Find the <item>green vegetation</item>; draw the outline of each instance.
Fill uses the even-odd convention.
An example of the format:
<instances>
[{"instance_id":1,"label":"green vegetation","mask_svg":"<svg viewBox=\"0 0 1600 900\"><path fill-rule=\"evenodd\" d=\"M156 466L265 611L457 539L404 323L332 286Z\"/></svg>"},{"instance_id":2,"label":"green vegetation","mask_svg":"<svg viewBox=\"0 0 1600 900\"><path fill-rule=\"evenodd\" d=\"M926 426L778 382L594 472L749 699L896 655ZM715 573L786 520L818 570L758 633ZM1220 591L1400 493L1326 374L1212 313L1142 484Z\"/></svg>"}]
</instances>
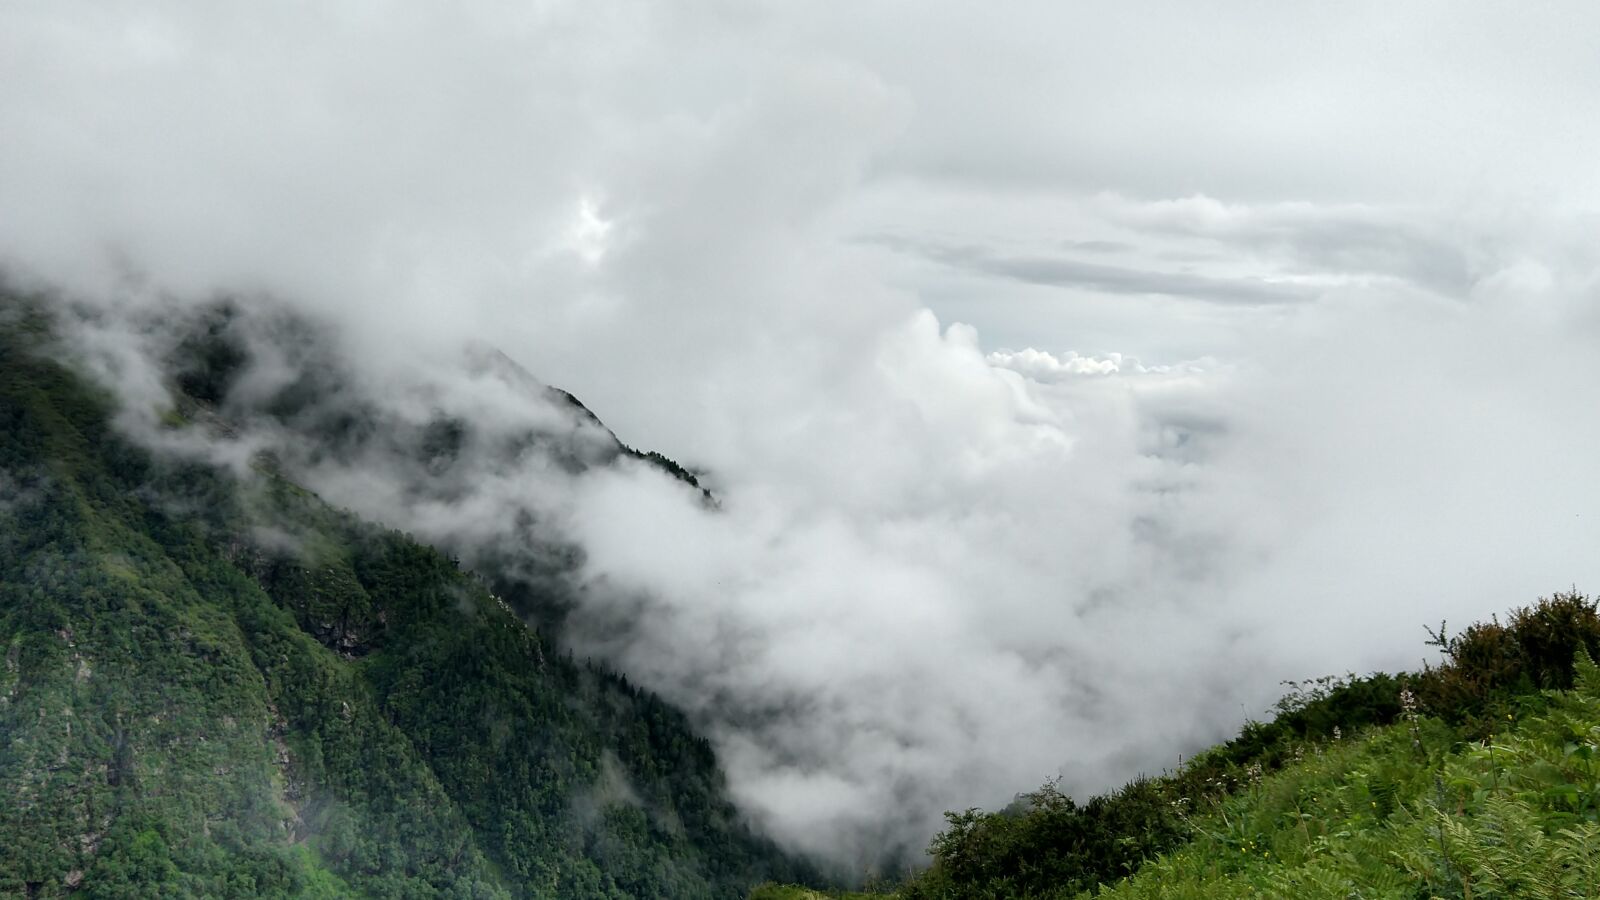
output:
<instances>
[{"instance_id":1,"label":"green vegetation","mask_svg":"<svg viewBox=\"0 0 1600 900\"><path fill-rule=\"evenodd\" d=\"M960 898L1529 897L1600 897L1600 674L1590 660L1600 646L1600 613L1595 600L1565 592L1450 636L1442 624L1428 642L1442 651L1443 663L1412 674L1318 679L1298 685L1278 704L1271 722L1249 722L1238 737L1191 760L1177 772L1137 780L1117 792L1078 805L1049 782L1005 811L948 813L949 826L929 847L933 865L892 891L905 900Z\"/></svg>"},{"instance_id":2,"label":"green vegetation","mask_svg":"<svg viewBox=\"0 0 1600 900\"><path fill-rule=\"evenodd\" d=\"M748 830L729 802L713 752L678 712L615 675L571 658L526 624L479 579L433 549L330 508L261 462L249 477L135 447L111 429L109 397L56 362L43 314L13 297L0 308L0 798L0 896L181 897L740 897L762 879L809 880L810 873ZM211 356L171 428L202 428L195 415L232 362Z\"/></svg>"},{"instance_id":3,"label":"green vegetation","mask_svg":"<svg viewBox=\"0 0 1600 900\"><path fill-rule=\"evenodd\" d=\"M1440 720L1418 718L1372 732L1362 739L1321 746L1310 757L1215 804L1191 820L1195 838L1178 851L1144 866L1134 877L1099 893L1104 898L1362 897L1553 898L1600 897L1600 703L1600 670L1583 654L1576 688L1537 699L1543 711L1523 717L1509 732L1480 741L1461 741L1459 733Z\"/></svg>"}]
</instances>

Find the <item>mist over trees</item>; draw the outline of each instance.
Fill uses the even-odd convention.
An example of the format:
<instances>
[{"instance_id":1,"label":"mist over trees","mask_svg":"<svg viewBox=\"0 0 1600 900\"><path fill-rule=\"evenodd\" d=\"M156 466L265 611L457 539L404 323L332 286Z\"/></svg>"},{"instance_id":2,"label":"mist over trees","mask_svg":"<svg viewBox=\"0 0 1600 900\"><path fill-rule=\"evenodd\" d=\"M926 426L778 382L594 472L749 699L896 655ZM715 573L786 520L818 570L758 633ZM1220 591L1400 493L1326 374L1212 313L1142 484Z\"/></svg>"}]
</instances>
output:
<instances>
[{"instance_id":1,"label":"mist over trees","mask_svg":"<svg viewBox=\"0 0 1600 900\"><path fill-rule=\"evenodd\" d=\"M104 389L52 359L64 354L43 307L9 294L0 334L0 641L5 661L0 690L0 789L13 800L0 808L0 891L47 897L82 888L98 896L739 896L763 877L808 877L810 869L756 834L730 802L713 750L678 710L605 669L573 657L517 615L486 581L437 550L329 506L261 456L241 475L211 461L150 452L113 428L114 402ZM192 364L174 377L185 401L160 417L173 432L227 428L219 406L234 354L207 346L179 355Z\"/></svg>"}]
</instances>

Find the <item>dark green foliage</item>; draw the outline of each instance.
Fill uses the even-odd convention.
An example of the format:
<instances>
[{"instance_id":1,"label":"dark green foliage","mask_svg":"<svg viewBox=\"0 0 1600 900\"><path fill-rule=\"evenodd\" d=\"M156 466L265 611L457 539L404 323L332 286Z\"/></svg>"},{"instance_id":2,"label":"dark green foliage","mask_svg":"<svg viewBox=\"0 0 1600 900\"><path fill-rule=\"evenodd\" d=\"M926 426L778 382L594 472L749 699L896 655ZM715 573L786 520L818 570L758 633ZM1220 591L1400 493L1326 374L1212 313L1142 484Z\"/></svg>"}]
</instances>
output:
<instances>
[{"instance_id":1,"label":"dark green foliage","mask_svg":"<svg viewBox=\"0 0 1600 900\"><path fill-rule=\"evenodd\" d=\"M714 498L709 489L702 486L696 475L672 459L656 451L642 452L630 447L624 446L624 452L628 455L653 465L688 485L700 491L703 500L714 503Z\"/></svg>"},{"instance_id":2,"label":"dark green foliage","mask_svg":"<svg viewBox=\"0 0 1600 900\"><path fill-rule=\"evenodd\" d=\"M177 387L186 395L202 403L215 405L221 403L248 363L249 354L242 341L229 331L233 315L232 307L224 305L203 312L194 332L181 341L174 350L170 362Z\"/></svg>"},{"instance_id":3,"label":"dark green foliage","mask_svg":"<svg viewBox=\"0 0 1600 900\"><path fill-rule=\"evenodd\" d=\"M1437 631L1430 630L1431 643L1446 657L1443 665L1428 668L1414 678L1417 694L1425 709L1461 727L1474 738L1488 735L1527 698L1535 698L1539 689L1567 689L1573 685L1573 655L1581 649L1592 655L1600 655L1600 616L1596 601L1571 590L1510 611L1503 624L1497 616L1488 623L1475 623L1456 635L1447 634L1443 622Z\"/></svg>"},{"instance_id":4,"label":"dark green foliage","mask_svg":"<svg viewBox=\"0 0 1600 900\"><path fill-rule=\"evenodd\" d=\"M730 805L711 749L676 711L621 679L563 655L446 555L329 508L267 467L245 480L200 464L151 456L111 431L109 399L39 351L48 336L37 311L16 303L0 323L0 798L0 896L57 896L76 889L89 896L736 897L762 879L808 876L744 825ZM190 404L221 393L236 361L190 347Z\"/></svg>"},{"instance_id":5,"label":"dark green foliage","mask_svg":"<svg viewBox=\"0 0 1600 900\"><path fill-rule=\"evenodd\" d=\"M1040 896L1054 892L1070 893L1093 887L1112 873L1127 874L1135 870L1140 861L1179 844L1188 830L1172 813L1168 794L1153 780L1139 779L1112 795L1096 797L1081 807L1059 792L1052 781L1022 798L1019 808L991 815L975 810L946 814L951 827L936 837L929 851L939 863L930 873L909 883L903 892L905 898L941 898L953 896Z\"/></svg>"}]
</instances>

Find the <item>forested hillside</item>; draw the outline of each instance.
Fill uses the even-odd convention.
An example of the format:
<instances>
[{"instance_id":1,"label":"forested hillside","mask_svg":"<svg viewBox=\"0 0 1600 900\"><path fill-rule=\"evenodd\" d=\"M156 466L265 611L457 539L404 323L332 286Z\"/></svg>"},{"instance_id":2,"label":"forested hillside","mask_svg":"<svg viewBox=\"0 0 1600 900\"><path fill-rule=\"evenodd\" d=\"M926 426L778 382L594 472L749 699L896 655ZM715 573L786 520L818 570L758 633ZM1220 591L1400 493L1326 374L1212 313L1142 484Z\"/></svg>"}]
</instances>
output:
<instances>
[{"instance_id":1,"label":"forested hillside","mask_svg":"<svg viewBox=\"0 0 1600 900\"><path fill-rule=\"evenodd\" d=\"M612 673L569 657L448 555L331 507L261 458L245 474L136 447L111 427L112 396L63 364L44 308L7 296L0 308L0 805L0 896L182 897L249 896L524 897L738 897L762 879L808 879L808 872L751 831L729 803L713 751L677 711ZM203 381L192 381L167 427L184 430L209 409Z\"/></svg>"}]
</instances>

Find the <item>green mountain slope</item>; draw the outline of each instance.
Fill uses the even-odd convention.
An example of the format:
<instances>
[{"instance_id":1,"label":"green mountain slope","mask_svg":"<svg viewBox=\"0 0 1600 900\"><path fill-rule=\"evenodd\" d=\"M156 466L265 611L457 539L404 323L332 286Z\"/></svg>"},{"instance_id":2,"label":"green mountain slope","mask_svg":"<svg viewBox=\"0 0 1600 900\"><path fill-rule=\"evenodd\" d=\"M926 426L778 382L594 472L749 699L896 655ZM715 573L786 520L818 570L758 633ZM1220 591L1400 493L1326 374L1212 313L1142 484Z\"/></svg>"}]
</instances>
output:
<instances>
[{"instance_id":1,"label":"green mountain slope","mask_svg":"<svg viewBox=\"0 0 1600 900\"><path fill-rule=\"evenodd\" d=\"M341 514L261 463L244 477L174 456L155 457L117 436L108 395L52 359L48 323L38 310L9 297L0 313L0 798L0 896L85 896L738 897L763 878L804 879L807 873L747 828L730 805L711 749L675 710L616 676L566 656L451 559L406 537Z\"/></svg>"}]
</instances>

